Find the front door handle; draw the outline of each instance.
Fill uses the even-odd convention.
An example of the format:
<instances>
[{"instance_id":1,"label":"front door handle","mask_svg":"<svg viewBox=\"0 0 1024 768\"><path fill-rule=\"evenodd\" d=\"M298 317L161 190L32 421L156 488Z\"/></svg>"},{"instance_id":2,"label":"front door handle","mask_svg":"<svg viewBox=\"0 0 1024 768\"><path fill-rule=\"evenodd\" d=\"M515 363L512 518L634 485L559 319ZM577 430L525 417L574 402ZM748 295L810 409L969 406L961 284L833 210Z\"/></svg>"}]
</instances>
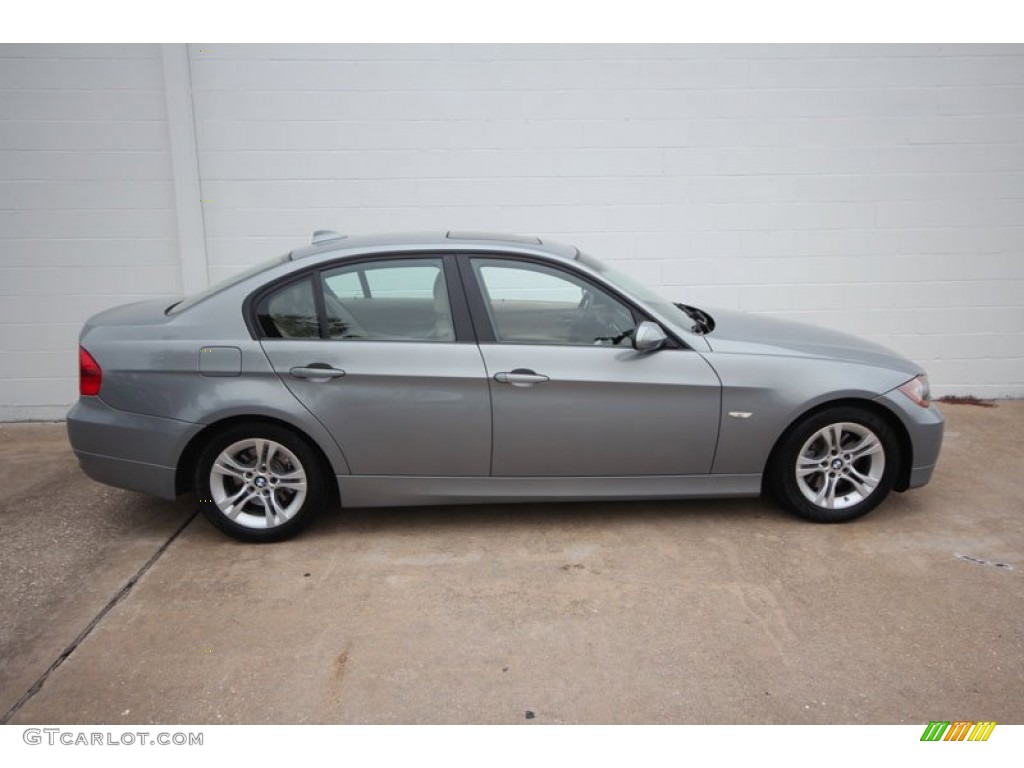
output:
<instances>
[{"instance_id":1,"label":"front door handle","mask_svg":"<svg viewBox=\"0 0 1024 768\"><path fill-rule=\"evenodd\" d=\"M548 376L535 373L534 370L518 368L508 372L500 372L495 375L494 379L500 383L507 383L516 386L531 386L535 384L546 382L550 380Z\"/></svg>"},{"instance_id":2,"label":"front door handle","mask_svg":"<svg viewBox=\"0 0 1024 768\"><path fill-rule=\"evenodd\" d=\"M347 375L344 370L337 369L322 363L314 363L307 366L295 367L291 368L289 372L293 377L307 379L314 381L324 382L334 378L339 378Z\"/></svg>"}]
</instances>

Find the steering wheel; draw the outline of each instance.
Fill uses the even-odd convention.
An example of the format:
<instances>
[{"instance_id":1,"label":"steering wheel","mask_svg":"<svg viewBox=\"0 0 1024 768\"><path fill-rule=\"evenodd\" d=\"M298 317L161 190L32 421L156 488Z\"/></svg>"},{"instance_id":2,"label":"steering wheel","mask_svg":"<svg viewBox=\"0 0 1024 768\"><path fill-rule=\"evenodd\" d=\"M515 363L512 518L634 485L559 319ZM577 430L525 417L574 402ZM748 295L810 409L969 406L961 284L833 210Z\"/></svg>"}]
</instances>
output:
<instances>
[{"instance_id":1,"label":"steering wheel","mask_svg":"<svg viewBox=\"0 0 1024 768\"><path fill-rule=\"evenodd\" d=\"M579 311L588 311L594 306L594 292L587 289L583 289L581 298L576 308Z\"/></svg>"}]
</instances>

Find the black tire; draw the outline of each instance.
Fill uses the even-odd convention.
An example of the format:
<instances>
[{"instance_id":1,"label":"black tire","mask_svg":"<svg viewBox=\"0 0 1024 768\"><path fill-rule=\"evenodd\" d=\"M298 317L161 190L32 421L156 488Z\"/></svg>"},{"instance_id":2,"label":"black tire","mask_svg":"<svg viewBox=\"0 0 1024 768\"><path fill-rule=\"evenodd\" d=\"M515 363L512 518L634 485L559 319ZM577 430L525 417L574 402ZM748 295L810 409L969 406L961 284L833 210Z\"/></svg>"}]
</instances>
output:
<instances>
[{"instance_id":1,"label":"black tire","mask_svg":"<svg viewBox=\"0 0 1024 768\"><path fill-rule=\"evenodd\" d=\"M784 437L774 452L767 469L766 486L779 503L802 518L821 523L847 522L863 516L879 505L892 490L899 466L899 442L892 428L885 419L869 410L853 406L840 406L813 414L801 422Z\"/></svg>"},{"instance_id":2,"label":"black tire","mask_svg":"<svg viewBox=\"0 0 1024 768\"><path fill-rule=\"evenodd\" d=\"M217 433L204 447L197 460L194 485L203 514L216 527L228 535L245 542L275 542L290 538L310 524L323 507L328 497L327 474L319 455L304 438L287 428L273 424L254 422L235 424ZM214 473L214 464L219 461L223 470ZM269 465L258 463L269 455Z\"/></svg>"}]
</instances>

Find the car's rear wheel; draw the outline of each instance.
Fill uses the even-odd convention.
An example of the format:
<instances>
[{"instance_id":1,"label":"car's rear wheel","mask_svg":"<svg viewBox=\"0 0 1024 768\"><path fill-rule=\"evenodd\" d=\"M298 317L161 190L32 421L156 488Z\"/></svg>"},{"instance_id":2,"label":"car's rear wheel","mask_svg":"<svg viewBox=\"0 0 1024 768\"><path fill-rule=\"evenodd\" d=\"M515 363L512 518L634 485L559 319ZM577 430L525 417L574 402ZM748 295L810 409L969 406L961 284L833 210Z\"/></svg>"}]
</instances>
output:
<instances>
[{"instance_id":1,"label":"car's rear wheel","mask_svg":"<svg viewBox=\"0 0 1024 768\"><path fill-rule=\"evenodd\" d=\"M837 407L813 415L796 426L781 443L769 468L769 486L778 500L801 517L817 522L845 522L866 514L882 502L892 489L898 468L898 440L887 421L871 411L856 407Z\"/></svg>"},{"instance_id":2,"label":"car's rear wheel","mask_svg":"<svg viewBox=\"0 0 1024 768\"><path fill-rule=\"evenodd\" d=\"M322 508L326 499L326 475L317 454L305 440L286 428L271 424L234 424L212 438L199 456L196 469L195 486L204 515L217 528L238 539L250 542L278 541L291 537L307 526Z\"/></svg>"}]
</instances>

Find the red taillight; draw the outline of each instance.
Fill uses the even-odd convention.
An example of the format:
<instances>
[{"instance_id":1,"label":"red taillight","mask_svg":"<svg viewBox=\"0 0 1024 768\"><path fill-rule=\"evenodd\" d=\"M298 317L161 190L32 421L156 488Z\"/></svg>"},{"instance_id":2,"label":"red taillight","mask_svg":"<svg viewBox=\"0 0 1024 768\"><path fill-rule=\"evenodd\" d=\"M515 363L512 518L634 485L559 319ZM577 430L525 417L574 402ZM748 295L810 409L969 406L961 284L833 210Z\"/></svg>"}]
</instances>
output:
<instances>
[{"instance_id":1,"label":"red taillight","mask_svg":"<svg viewBox=\"0 0 1024 768\"><path fill-rule=\"evenodd\" d=\"M79 352L80 374L80 385L79 390L81 396L94 396L99 394L102 382L102 370L90 353L81 346Z\"/></svg>"}]
</instances>

